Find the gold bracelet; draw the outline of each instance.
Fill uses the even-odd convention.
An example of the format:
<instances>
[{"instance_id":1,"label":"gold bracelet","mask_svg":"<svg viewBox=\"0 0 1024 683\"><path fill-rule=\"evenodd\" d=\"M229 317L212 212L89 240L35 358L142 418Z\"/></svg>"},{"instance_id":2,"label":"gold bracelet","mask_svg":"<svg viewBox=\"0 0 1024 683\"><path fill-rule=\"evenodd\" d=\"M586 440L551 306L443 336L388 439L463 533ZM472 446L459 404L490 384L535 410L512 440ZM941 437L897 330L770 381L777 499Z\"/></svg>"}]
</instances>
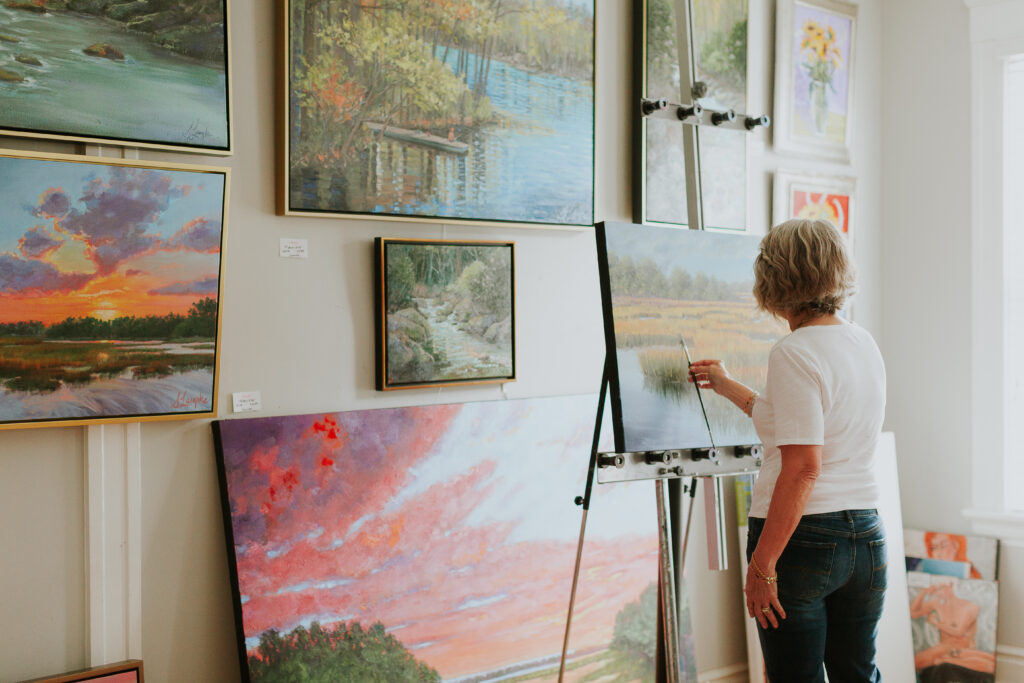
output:
<instances>
[{"instance_id":1,"label":"gold bracelet","mask_svg":"<svg viewBox=\"0 0 1024 683\"><path fill-rule=\"evenodd\" d=\"M775 584L778 580L778 573L770 577L759 568L752 554L750 564L754 570L757 577L769 584Z\"/></svg>"},{"instance_id":2,"label":"gold bracelet","mask_svg":"<svg viewBox=\"0 0 1024 683\"><path fill-rule=\"evenodd\" d=\"M754 391L749 398L742 409L744 413L748 415L752 415L752 411L754 403L759 396L758 392Z\"/></svg>"}]
</instances>

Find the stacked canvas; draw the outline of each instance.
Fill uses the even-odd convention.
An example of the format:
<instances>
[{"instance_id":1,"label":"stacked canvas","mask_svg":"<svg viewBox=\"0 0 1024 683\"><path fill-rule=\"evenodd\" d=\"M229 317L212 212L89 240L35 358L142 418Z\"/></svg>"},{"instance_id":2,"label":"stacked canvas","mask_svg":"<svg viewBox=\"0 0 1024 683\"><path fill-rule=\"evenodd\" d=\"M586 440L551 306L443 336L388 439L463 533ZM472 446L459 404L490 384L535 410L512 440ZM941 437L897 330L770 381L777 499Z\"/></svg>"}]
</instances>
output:
<instances>
[{"instance_id":1,"label":"stacked canvas","mask_svg":"<svg viewBox=\"0 0 1024 683\"><path fill-rule=\"evenodd\" d=\"M920 683L987 683L995 681L995 658L998 591L996 581L998 541L994 539L939 532L905 529L904 534L911 616L917 678Z\"/></svg>"}]
</instances>

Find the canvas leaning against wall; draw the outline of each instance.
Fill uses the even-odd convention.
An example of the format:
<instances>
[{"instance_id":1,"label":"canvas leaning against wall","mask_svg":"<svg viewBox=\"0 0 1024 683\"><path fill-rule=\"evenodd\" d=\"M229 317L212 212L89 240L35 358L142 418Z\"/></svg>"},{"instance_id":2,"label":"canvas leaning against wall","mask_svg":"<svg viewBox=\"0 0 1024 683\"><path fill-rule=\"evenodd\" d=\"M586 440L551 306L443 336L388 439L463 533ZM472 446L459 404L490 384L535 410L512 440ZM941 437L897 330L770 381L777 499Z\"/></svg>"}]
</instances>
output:
<instances>
[{"instance_id":1,"label":"canvas leaning against wall","mask_svg":"<svg viewBox=\"0 0 1024 683\"><path fill-rule=\"evenodd\" d=\"M119 663L88 668L62 674L33 679L22 683L78 683L87 681L93 683L144 683L143 660L127 660Z\"/></svg>"},{"instance_id":2,"label":"canvas leaning against wall","mask_svg":"<svg viewBox=\"0 0 1024 683\"><path fill-rule=\"evenodd\" d=\"M552 681L557 679L581 516L572 499L583 490L598 397L586 395L214 422L244 680L278 681L279 667L308 667L315 680L489 680ZM648 482L597 487L592 501L570 643L567 680L653 681L655 675L658 537L655 492ZM687 620L680 628L692 654L692 634Z\"/></svg>"},{"instance_id":3,"label":"canvas leaning against wall","mask_svg":"<svg viewBox=\"0 0 1024 683\"><path fill-rule=\"evenodd\" d=\"M515 379L514 243L508 242L415 240L376 238L377 390L446 385L450 384L511 381Z\"/></svg>"},{"instance_id":4,"label":"canvas leaning against wall","mask_svg":"<svg viewBox=\"0 0 1024 683\"><path fill-rule=\"evenodd\" d=\"M4 181L0 206L0 428L134 419L177 419L214 415L217 381L222 253L228 178L227 168L6 152L0 153L0 176Z\"/></svg>"},{"instance_id":5,"label":"canvas leaning against wall","mask_svg":"<svg viewBox=\"0 0 1024 683\"><path fill-rule=\"evenodd\" d=\"M617 452L710 447L711 443L694 384L688 382L688 366L680 338L685 338L691 357L721 359L735 378L757 390L764 387L769 350L786 332L784 324L757 308L752 294L754 262L760 240L758 236L694 231L682 228L601 222L596 229L608 358L613 362L610 385ZM751 420L726 399L706 390L702 395L716 446L760 444Z\"/></svg>"},{"instance_id":6,"label":"canvas leaning against wall","mask_svg":"<svg viewBox=\"0 0 1024 683\"><path fill-rule=\"evenodd\" d=\"M857 6L840 0L780 0L777 7L774 147L779 151L842 162L849 162L853 127Z\"/></svg>"},{"instance_id":7,"label":"canvas leaning against wall","mask_svg":"<svg viewBox=\"0 0 1024 683\"><path fill-rule=\"evenodd\" d=\"M149 0L145 2L95 2L79 0L12 0L0 6L0 96L4 103L0 111L0 134L128 144L219 154L231 152L227 36L227 0Z\"/></svg>"},{"instance_id":8,"label":"canvas leaning against wall","mask_svg":"<svg viewBox=\"0 0 1024 683\"><path fill-rule=\"evenodd\" d=\"M285 106L280 211L284 214L373 216L590 226L593 221L594 72L594 0L546 0L481 3L464 0L442 3L414 0L368 5L350 0L284 0Z\"/></svg>"},{"instance_id":9,"label":"canvas leaning against wall","mask_svg":"<svg viewBox=\"0 0 1024 683\"><path fill-rule=\"evenodd\" d=\"M697 78L708 86L708 93L699 101L704 107L720 111L731 109L739 113L747 111L747 0L687 0L691 5L694 44L693 49ZM634 189L641 212L637 222L687 225L686 172L682 138L684 126L678 122L659 118L642 118L640 128L641 166ZM743 131L717 129L702 125L697 132L701 168L702 202L705 225L714 228L746 230L747 136ZM653 99L664 98L670 102L687 104L692 101L690 94L681 92L679 70L675 0L643 0L643 17L637 31L637 60L642 79L642 96Z\"/></svg>"}]
</instances>

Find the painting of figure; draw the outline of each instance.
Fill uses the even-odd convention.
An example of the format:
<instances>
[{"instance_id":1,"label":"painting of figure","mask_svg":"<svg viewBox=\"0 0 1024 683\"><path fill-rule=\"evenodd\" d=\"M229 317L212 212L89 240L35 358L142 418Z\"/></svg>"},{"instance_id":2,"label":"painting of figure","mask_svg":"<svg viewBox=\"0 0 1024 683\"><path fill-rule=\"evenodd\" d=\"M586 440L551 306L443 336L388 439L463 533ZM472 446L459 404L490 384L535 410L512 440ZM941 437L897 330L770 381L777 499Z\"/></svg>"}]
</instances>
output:
<instances>
[{"instance_id":1,"label":"painting of figure","mask_svg":"<svg viewBox=\"0 0 1024 683\"><path fill-rule=\"evenodd\" d=\"M379 390L460 383L512 381L514 377L514 243L406 240L377 238L378 351L377 386Z\"/></svg>"},{"instance_id":2,"label":"painting of figure","mask_svg":"<svg viewBox=\"0 0 1024 683\"><path fill-rule=\"evenodd\" d=\"M904 529L904 553L909 558L921 558L944 562L968 564L967 578L997 580L998 550L998 539L994 538L945 532L910 529Z\"/></svg>"},{"instance_id":3,"label":"painting of figure","mask_svg":"<svg viewBox=\"0 0 1024 683\"><path fill-rule=\"evenodd\" d=\"M285 0L286 110L281 211L287 214L384 216L589 226L593 221L594 69L594 0L497 0L493 2L407 0L371 5L351 0Z\"/></svg>"},{"instance_id":4,"label":"painting of figure","mask_svg":"<svg viewBox=\"0 0 1024 683\"><path fill-rule=\"evenodd\" d=\"M107 141L220 154L231 152L227 46L227 0L148 0L144 2L112 2L105 0L6 0L0 7L0 96L5 104L0 109L0 133L102 142Z\"/></svg>"},{"instance_id":5,"label":"painting of figure","mask_svg":"<svg viewBox=\"0 0 1024 683\"><path fill-rule=\"evenodd\" d=\"M998 584L993 581L962 579L910 571L908 577L915 666L919 683L991 683L995 682Z\"/></svg>"},{"instance_id":6,"label":"painting of figure","mask_svg":"<svg viewBox=\"0 0 1024 683\"><path fill-rule=\"evenodd\" d=\"M557 681L581 515L572 498L583 489L597 400L591 395L221 421L214 423L228 536L233 560L243 677L255 681L281 681L281 671L308 669L307 680ZM655 671L658 540L655 492L649 481L598 487L592 501L569 651L567 680L654 681Z\"/></svg>"},{"instance_id":7,"label":"painting of figure","mask_svg":"<svg viewBox=\"0 0 1024 683\"><path fill-rule=\"evenodd\" d=\"M599 223L597 235L608 353L615 359L612 383L612 405L623 442L615 444L617 452L707 447L711 444L696 389L688 380L688 365L682 342L686 342L691 358L721 358L732 375L749 386L763 389L770 347L786 332L784 324L767 313L758 311L752 294L753 266L759 243L757 236L695 231L676 227ZM716 446L760 443L751 420L727 400L708 391L701 394Z\"/></svg>"},{"instance_id":8,"label":"painting of figure","mask_svg":"<svg viewBox=\"0 0 1024 683\"><path fill-rule=\"evenodd\" d=\"M697 79L708 85L708 93L699 101L706 108L719 111L731 109L739 113L746 113L747 53L747 0L688 0L691 4ZM741 131L717 129L702 125L697 131L701 166L702 198L705 226L746 230L746 135ZM644 168L645 222L687 225L686 174L682 137L684 128L679 122L651 117L644 120ZM645 0L646 20L641 32L642 58L645 77L645 97L677 103L691 103L691 94L681 92L677 46L676 3L672 0Z\"/></svg>"},{"instance_id":9,"label":"painting of figure","mask_svg":"<svg viewBox=\"0 0 1024 683\"><path fill-rule=\"evenodd\" d=\"M7 153L0 155L0 175L5 181L0 209L0 426L37 426L65 421L193 417L215 413L221 258L228 169L165 164Z\"/></svg>"}]
</instances>

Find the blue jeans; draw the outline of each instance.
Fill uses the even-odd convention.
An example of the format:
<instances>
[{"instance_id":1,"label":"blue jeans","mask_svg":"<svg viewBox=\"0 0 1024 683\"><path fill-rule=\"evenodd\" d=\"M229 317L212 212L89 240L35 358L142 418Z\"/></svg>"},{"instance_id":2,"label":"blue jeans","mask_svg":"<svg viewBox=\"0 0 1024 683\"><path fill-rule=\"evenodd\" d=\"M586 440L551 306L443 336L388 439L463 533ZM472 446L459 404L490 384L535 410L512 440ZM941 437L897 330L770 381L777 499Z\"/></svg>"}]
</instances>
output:
<instances>
[{"instance_id":1,"label":"blue jeans","mask_svg":"<svg viewBox=\"0 0 1024 683\"><path fill-rule=\"evenodd\" d=\"M777 563L779 598L788 618L779 620L779 628L758 628L769 683L824 683L823 663L830 683L881 682L881 675L875 664L875 642L884 600L887 558L883 523L875 510L847 510L803 516ZM748 521L747 560L751 557L764 526L764 519L751 517Z\"/></svg>"}]
</instances>

